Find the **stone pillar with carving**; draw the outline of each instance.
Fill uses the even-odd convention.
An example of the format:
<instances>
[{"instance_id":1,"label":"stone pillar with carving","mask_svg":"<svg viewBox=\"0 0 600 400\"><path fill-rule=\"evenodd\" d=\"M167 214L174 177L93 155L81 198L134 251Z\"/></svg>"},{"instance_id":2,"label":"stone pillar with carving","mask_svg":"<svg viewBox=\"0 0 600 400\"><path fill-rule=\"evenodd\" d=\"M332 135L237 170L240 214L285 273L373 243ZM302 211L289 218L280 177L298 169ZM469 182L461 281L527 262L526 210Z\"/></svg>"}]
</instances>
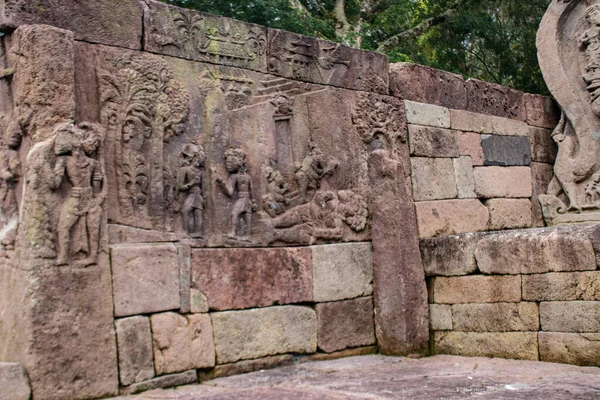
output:
<instances>
[{"instance_id":1,"label":"stone pillar with carving","mask_svg":"<svg viewBox=\"0 0 600 400\"><path fill-rule=\"evenodd\" d=\"M104 167L104 148L105 130L97 123L75 120L75 98L74 36L72 32L41 25L19 27L11 36L11 46L7 48L11 68L14 73L11 84L11 111L4 121L1 147L3 155L14 161L3 167L6 199L14 199L18 217L12 238L3 235L0 264L0 360L19 362L27 369L34 398L65 399L96 398L118 394L118 378L110 270L107 252L105 202L107 185Z\"/></svg>"}]
</instances>

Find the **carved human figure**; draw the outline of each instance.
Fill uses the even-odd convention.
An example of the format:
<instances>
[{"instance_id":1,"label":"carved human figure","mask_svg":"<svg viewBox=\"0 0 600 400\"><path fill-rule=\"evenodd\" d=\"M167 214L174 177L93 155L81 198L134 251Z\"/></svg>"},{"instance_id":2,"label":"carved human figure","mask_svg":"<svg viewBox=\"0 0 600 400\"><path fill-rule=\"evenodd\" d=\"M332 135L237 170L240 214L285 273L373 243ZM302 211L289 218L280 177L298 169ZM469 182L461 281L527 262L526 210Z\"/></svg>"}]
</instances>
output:
<instances>
[{"instance_id":1,"label":"carved human figure","mask_svg":"<svg viewBox=\"0 0 600 400\"><path fill-rule=\"evenodd\" d=\"M4 226L18 211L16 192L16 186L21 176L21 163L19 158L18 149L21 144L23 133L22 129L18 120L14 118L9 118L5 122L5 126L3 138L4 140L4 145L2 157L0 161L0 227Z\"/></svg>"},{"instance_id":2,"label":"carved human figure","mask_svg":"<svg viewBox=\"0 0 600 400\"><path fill-rule=\"evenodd\" d=\"M177 191L184 195L181 211L184 229L194 238L201 238L203 231L203 212L204 208L203 187L203 175L202 170L206 161L206 155L202 147L194 144L186 144L181 151L181 166L177 174Z\"/></svg>"},{"instance_id":3,"label":"carved human figure","mask_svg":"<svg viewBox=\"0 0 600 400\"><path fill-rule=\"evenodd\" d=\"M297 169L295 176L299 189L299 197L300 205L309 202L311 194L316 192L320 187L321 182L324 177L334 172L340 163L335 159L326 157L317 145L311 141L309 155L305 157L301 164Z\"/></svg>"},{"instance_id":4,"label":"carved human figure","mask_svg":"<svg viewBox=\"0 0 600 400\"><path fill-rule=\"evenodd\" d=\"M592 107L595 113L600 116L600 103L596 103L600 96L600 8L600 4L594 4L586 9L585 16L586 20L590 26L578 39L580 47L584 53L586 74L584 75L584 79L588 85L588 89L592 103Z\"/></svg>"},{"instance_id":5,"label":"carved human figure","mask_svg":"<svg viewBox=\"0 0 600 400\"><path fill-rule=\"evenodd\" d=\"M58 251L57 266L69 264L69 253L71 246L71 239L74 238L75 243L74 254L82 251L87 254L87 258L82 262L86 265L94 264L98 253L102 207L105 197L103 193L103 186L104 174L100 162L92 158L99 148L102 139L99 127L92 125L81 125L77 127L70 124L63 124L56 132L63 138L57 138L55 149L57 159L53 172L53 180L50 189L57 190L65 178L71 185L69 197L61 208L57 231L58 241ZM77 232L71 231L79 222L79 228Z\"/></svg>"},{"instance_id":6,"label":"carved human figure","mask_svg":"<svg viewBox=\"0 0 600 400\"><path fill-rule=\"evenodd\" d=\"M252 221L252 214L256 209L256 205L253 201L252 196L252 179L247 173L246 156L245 152L240 149L229 148L225 154L225 167L229 174L229 178L225 182L220 176L216 181L220 186L228 197L237 197L232 210L231 219L231 228L229 236L233 238L238 237L246 238L251 235ZM238 226L242 225L241 233L238 236Z\"/></svg>"},{"instance_id":7,"label":"carved human figure","mask_svg":"<svg viewBox=\"0 0 600 400\"><path fill-rule=\"evenodd\" d=\"M263 203L265 211L273 218L285 212L285 208L290 204L290 200L286 196L289 192L289 187L280 172L276 168L269 167L267 175L267 179L268 183L267 188L267 194L263 198Z\"/></svg>"}]
</instances>

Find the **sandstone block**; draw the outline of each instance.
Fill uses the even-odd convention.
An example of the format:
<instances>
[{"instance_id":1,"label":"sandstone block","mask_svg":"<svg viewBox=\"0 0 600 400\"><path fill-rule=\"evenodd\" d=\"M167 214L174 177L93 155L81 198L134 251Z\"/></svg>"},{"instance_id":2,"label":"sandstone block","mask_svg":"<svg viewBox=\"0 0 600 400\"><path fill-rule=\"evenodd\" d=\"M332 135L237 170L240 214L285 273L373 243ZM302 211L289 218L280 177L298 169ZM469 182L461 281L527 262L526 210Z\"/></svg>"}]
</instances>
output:
<instances>
[{"instance_id":1,"label":"sandstone block","mask_svg":"<svg viewBox=\"0 0 600 400\"><path fill-rule=\"evenodd\" d=\"M411 63L396 63L390 65L390 93L394 96L411 101L436 105L453 109L466 109L468 100L464 79L461 75L455 74L425 66Z\"/></svg>"},{"instance_id":2,"label":"sandstone block","mask_svg":"<svg viewBox=\"0 0 600 400\"><path fill-rule=\"evenodd\" d=\"M450 305L430 304L429 307L429 319L430 329L434 331L446 331L453 330L452 315L452 309Z\"/></svg>"},{"instance_id":3,"label":"sandstone block","mask_svg":"<svg viewBox=\"0 0 600 400\"><path fill-rule=\"evenodd\" d=\"M314 302L325 302L341 300L371 295L373 290L372 284L373 280L372 257L371 243L351 243L347 244L337 244L311 247L313 264L313 284Z\"/></svg>"},{"instance_id":4,"label":"sandstone block","mask_svg":"<svg viewBox=\"0 0 600 400\"><path fill-rule=\"evenodd\" d=\"M261 370L266 370L289 365L294 365L297 361L294 355L287 354L285 355L271 356L253 360L244 360L229 364L217 365L213 368L209 370L199 371L198 378L199 382L202 382L222 377L233 376Z\"/></svg>"},{"instance_id":5,"label":"sandstone block","mask_svg":"<svg viewBox=\"0 0 600 400\"><path fill-rule=\"evenodd\" d=\"M491 115L525 121L527 116L524 98L524 93L501 85L474 79L468 79L465 84L467 92L468 104L467 109L472 112Z\"/></svg>"},{"instance_id":6,"label":"sandstone block","mask_svg":"<svg viewBox=\"0 0 600 400\"><path fill-rule=\"evenodd\" d=\"M194 384L198 382L198 375L196 370L191 370L181 373L161 376L144 382L134 384L120 389L121 394L132 394L157 389L166 388Z\"/></svg>"},{"instance_id":7,"label":"sandstone block","mask_svg":"<svg viewBox=\"0 0 600 400\"><path fill-rule=\"evenodd\" d=\"M136 316L134 317L114 320L116 329L120 379L121 385L126 386L154 378L154 369L152 341L149 317Z\"/></svg>"},{"instance_id":8,"label":"sandstone block","mask_svg":"<svg viewBox=\"0 0 600 400\"><path fill-rule=\"evenodd\" d=\"M407 124L412 124L432 127L447 128L451 128L450 117L450 112L447 108L443 107L410 101L406 100L405 104L407 120Z\"/></svg>"},{"instance_id":9,"label":"sandstone block","mask_svg":"<svg viewBox=\"0 0 600 400\"><path fill-rule=\"evenodd\" d=\"M581 334L571 333L539 332L539 349L541 361L570 364L585 366L600 366L600 334L596 333L587 333Z\"/></svg>"},{"instance_id":10,"label":"sandstone block","mask_svg":"<svg viewBox=\"0 0 600 400\"><path fill-rule=\"evenodd\" d=\"M480 304L457 304L452 306L452 310L453 326L455 331L472 332L500 332L523 331L539 331L539 313L537 303L530 303L522 302L520 303L502 303Z\"/></svg>"},{"instance_id":11,"label":"sandstone block","mask_svg":"<svg viewBox=\"0 0 600 400\"><path fill-rule=\"evenodd\" d=\"M529 125L552 129L554 129L558 123L560 116L560 111L556 103L552 98L544 96L532 94L525 94L524 98L527 114L527 122Z\"/></svg>"},{"instance_id":12,"label":"sandstone block","mask_svg":"<svg viewBox=\"0 0 600 400\"><path fill-rule=\"evenodd\" d=\"M487 234L485 233L468 233L459 235L444 236L436 238L422 239L420 243L421 253L425 272L427 276L459 276L468 275L477 271L477 263L475 257L475 251L478 241Z\"/></svg>"},{"instance_id":13,"label":"sandstone block","mask_svg":"<svg viewBox=\"0 0 600 400\"><path fill-rule=\"evenodd\" d=\"M482 145L484 156L484 165L489 166L527 166L531 164L532 158L532 146L529 138L524 136L482 135Z\"/></svg>"},{"instance_id":14,"label":"sandstone block","mask_svg":"<svg viewBox=\"0 0 600 400\"><path fill-rule=\"evenodd\" d=\"M451 128L456 130L480 133L488 134L507 135L528 136L529 128L525 122L511 119L459 110L450 110Z\"/></svg>"},{"instance_id":15,"label":"sandstone block","mask_svg":"<svg viewBox=\"0 0 600 400\"><path fill-rule=\"evenodd\" d=\"M566 302L544 302L540 303L540 317L542 330L548 332L596 333L600 324L600 302L592 301L570 301Z\"/></svg>"},{"instance_id":16,"label":"sandstone block","mask_svg":"<svg viewBox=\"0 0 600 400\"><path fill-rule=\"evenodd\" d=\"M143 229L115 224L108 224L108 228L109 244L125 244L132 243L130 244L148 243L171 242L176 242L178 239L176 234L172 233Z\"/></svg>"},{"instance_id":17,"label":"sandstone block","mask_svg":"<svg viewBox=\"0 0 600 400\"><path fill-rule=\"evenodd\" d=\"M436 277L433 281L433 302L439 304L485 303L496 303L500 302L513 303L521 302L521 276L492 276L472 275L461 277Z\"/></svg>"},{"instance_id":18,"label":"sandstone block","mask_svg":"<svg viewBox=\"0 0 600 400\"><path fill-rule=\"evenodd\" d=\"M71 0L64 0L57 3L51 0L26 1L18 0L4 0L2 7L3 13L0 17L0 23L5 26L16 27L23 25L41 24L54 26L63 29L73 31L77 40L116 46L137 50L141 48L142 30L142 17L143 11L141 2L137 0L96 0L91 2Z\"/></svg>"},{"instance_id":19,"label":"sandstone block","mask_svg":"<svg viewBox=\"0 0 600 400\"><path fill-rule=\"evenodd\" d=\"M558 228L545 228L506 232L497 232L483 238L477 245L476 256L480 271L486 274L532 274L550 272L596 270L596 259L587 229L578 227L560 227Z\"/></svg>"},{"instance_id":20,"label":"sandstone block","mask_svg":"<svg viewBox=\"0 0 600 400\"><path fill-rule=\"evenodd\" d=\"M111 260L113 275L113 286L115 309L115 314L118 317L180 309L180 299L180 277L177 250L173 244L162 244L160 245L120 245L111 247Z\"/></svg>"},{"instance_id":21,"label":"sandstone block","mask_svg":"<svg viewBox=\"0 0 600 400\"><path fill-rule=\"evenodd\" d=\"M381 354L404 355L426 352L429 339L427 297L427 287L419 248L417 220L406 169L402 163L390 158L386 151L374 151L369 158L368 163L371 196L372 224L374 295L377 343Z\"/></svg>"},{"instance_id":22,"label":"sandstone block","mask_svg":"<svg viewBox=\"0 0 600 400\"><path fill-rule=\"evenodd\" d=\"M316 83L383 94L389 94L389 60L387 56L379 53L365 51L338 44L285 31L269 29L268 34L268 43L269 59L268 72L274 75ZM331 61L322 61L323 54L329 54Z\"/></svg>"},{"instance_id":23,"label":"sandstone block","mask_svg":"<svg viewBox=\"0 0 600 400\"><path fill-rule=\"evenodd\" d=\"M215 366L215 350L211 320L208 314L196 314L185 316L175 313L168 313L156 314L151 316L153 346L156 371L159 375L195 369L211 367Z\"/></svg>"},{"instance_id":24,"label":"sandstone block","mask_svg":"<svg viewBox=\"0 0 600 400\"><path fill-rule=\"evenodd\" d=\"M537 332L514 332L492 333L466 332L434 332L434 352L437 354L445 354L458 355L470 357L493 357L513 359L532 360L538 360L538 347Z\"/></svg>"},{"instance_id":25,"label":"sandstone block","mask_svg":"<svg viewBox=\"0 0 600 400\"><path fill-rule=\"evenodd\" d=\"M433 157L440 158L444 157L451 158L459 156L458 136L456 131L446 129L415 125L409 125L409 137L410 151L411 155L425 157Z\"/></svg>"},{"instance_id":26,"label":"sandstone block","mask_svg":"<svg viewBox=\"0 0 600 400\"><path fill-rule=\"evenodd\" d=\"M531 141L532 149L532 160L536 162L552 164L555 162L557 151L557 146L551 136L552 131L553 130L535 127L529 127L529 137Z\"/></svg>"},{"instance_id":27,"label":"sandstone block","mask_svg":"<svg viewBox=\"0 0 600 400\"><path fill-rule=\"evenodd\" d=\"M235 20L168 5L158 1L146 0L147 9L144 15L145 45L144 50L152 52L197 61L245 68L263 72L267 72L267 28L258 25L250 24ZM189 25L182 25L180 21L189 21ZM235 32L233 36L228 32Z\"/></svg>"},{"instance_id":28,"label":"sandstone block","mask_svg":"<svg viewBox=\"0 0 600 400\"><path fill-rule=\"evenodd\" d=\"M479 133L469 132L458 132L459 148L459 152L461 156L470 156L472 160L472 164L475 166L480 166L484 165L484 157L481 140L481 136Z\"/></svg>"},{"instance_id":29,"label":"sandstone block","mask_svg":"<svg viewBox=\"0 0 600 400\"><path fill-rule=\"evenodd\" d=\"M448 158L411 158L413 194L414 201L426 201L433 200L452 199L457 197L457 189L454 171L453 159Z\"/></svg>"},{"instance_id":30,"label":"sandstone block","mask_svg":"<svg viewBox=\"0 0 600 400\"><path fill-rule=\"evenodd\" d=\"M533 162L531 166L532 178L532 213L534 226L539 227L545 226L541 205L538 199L540 194L546 194L550 182L553 176L553 165Z\"/></svg>"},{"instance_id":31,"label":"sandstone block","mask_svg":"<svg viewBox=\"0 0 600 400\"><path fill-rule=\"evenodd\" d=\"M30 400L31 392L27 375L25 369L20 364L12 363L6 363L0 362L0 400Z\"/></svg>"},{"instance_id":32,"label":"sandstone block","mask_svg":"<svg viewBox=\"0 0 600 400\"><path fill-rule=\"evenodd\" d=\"M466 199L464 200L454 200L423 202L415 203L418 221L420 238L425 238L437 236L457 234L471 232L486 231L489 217L489 213L486 207L477 199Z\"/></svg>"},{"instance_id":33,"label":"sandstone block","mask_svg":"<svg viewBox=\"0 0 600 400\"><path fill-rule=\"evenodd\" d=\"M220 312L211 314L214 330L215 345L218 364L235 362L239 360L260 358L265 356L289 353L314 353L317 348L317 324L315 311L307 307L295 306L281 306L260 309Z\"/></svg>"},{"instance_id":34,"label":"sandstone block","mask_svg":"<svg viewBox=\"0 0 600 400\"><path fill-rule=\"evenodd\" d=\"M191 313L205 313L209 312L209 305L207 297L203 293L196 289L190 289L190 309Z\"/></svg>"},{"instance_id":35,"label":"sandstone block","mask_svg":"<svg viewBox=\"0 0 600 400\"><path fill-rule=\"evenodd\" d=\"M458 191L458 198L462 199L469 198L476 198L473 168L471 157L466 157L455 158L453 161L455 177Z\"/></svg>"},{"instance_id":36,"label":"sandstone block","mask_svg":"<svg viewBox=\"0 0 600 400\"><path fill-rule=\"evenodd\" d=\"M532 208L531 201L527 199L490 199L485 202L485 205L488 209L490 213L489 228L491 230L497 230L523 228L531 227L532 223Z\"/></svg>"},{"instance_id":37,"label":"sandstone block","mask_svg":"<svg viewBox=\"0 0 600 400\"><path fill-rule=\"evenodd\" d=\"M531 169L528 167L504 167L492 166L488 167L474 167L475 190L479 198L529 198L532 194L532 188Z\"/></svg>"},{"instance_id":38,"label":"sandstone block","mask_svg":"<svg viewBox=\"0 0 600 400\"><path fill-rule=\"evenodd\" d=\"M283 248L279 249L192 249L192 288L199 290L207 297L210 309L223 310L263 307L275 304L286 304L312 301L312 282L313 278L311 249L306 248Z\"/></svg>"},{"instance_id":39,"label":"sandstone block","mask_svg":"<svg viewBox=\"0 0 600 400\"><path fill-rule=\"evenodd\" d=\"M600 301L600 272L595 271L591 272L550 273L537 275L527 275L523 276L523 299L529 301L572 301L576 300L591 301Z\"/></svg>"},{"instance_id":40,"label":"sandstone block","mask_svg":"<svg viewBox=\"0 0 600 400\"><path fill-rule=\"evenodd\" d=\"M318 330L318 348L325 352L329 353L342 350L346 348L357 347L371 345L376 343L375 335L373 307L373 299L370 297L359 299L317 304L315 308L317 318Z\"/></svg>"},{"instance_id":41,"label":"sandstone block","mask_svg":"<svg viewBox=\"0 0 600 400\"><path fill-rule=\"evenodd\" d=\"M177 245L177 251L179 267L180 281L179 285L180 299L180 313L190 313L191 307L191 249L189 246L181 245Z\"/></svg>"}]
</instances>

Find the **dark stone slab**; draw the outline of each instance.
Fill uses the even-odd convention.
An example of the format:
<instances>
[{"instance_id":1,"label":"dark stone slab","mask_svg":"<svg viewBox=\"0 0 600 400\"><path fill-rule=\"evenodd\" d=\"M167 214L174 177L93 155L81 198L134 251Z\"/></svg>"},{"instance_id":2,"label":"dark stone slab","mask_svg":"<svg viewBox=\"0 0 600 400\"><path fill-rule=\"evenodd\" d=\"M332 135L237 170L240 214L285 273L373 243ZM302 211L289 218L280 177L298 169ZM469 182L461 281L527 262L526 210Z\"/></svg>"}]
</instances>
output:
<instances>
[{"instance_id":1,"label":"dark stone slab","mask_svg":"<svg viewBox=\"0 0 600 400\"><path fill-rule=\"evenodd\" d=\"M398 63L390 65L390 93L396 97L417 102L437 105L449 108L462 110L466 109L468 104L467 92L463 76L417 64L409 63Z\"/></svg>"},{"instance_id":2,"label":"dark stone slab","mask_svg":"<svg viewBox=\"0 0 600 400\"><path fill-rule=\"evenodd\" d=\"M293 79L351 89L388 94L389 84L389 58L383 54L355 49L339 44L280 30L269 29L269 62L268 71L273 74Z\"/></svg>"},{"instance_id":3,"label":"dark stone slab","mask_svg":"<svg viewBox=\"0 0 600 400\"><path fill-rule=\"evenodd\" d=\"M22 25L43 24L73 31L77 40L116 46L137 50L142 48L142 18L143 14L142 3L137 0L95 0L91 1L63 0L58 1L50 0L3 0L1 5L0 26L14 28Z\"/></svg>"},{"instance_id":4,"label":"dark stone slab","mask_svg":"<svg viewBox=\"0 0 600 400\"><path fill-rule=\"evenodd\" d=\"M530 139L527 137L517 136L482 135L482 146L484 154L484 165L489 166L527 166L531 164L532 160L532 153Z\"/></svg>"}]
</instances>

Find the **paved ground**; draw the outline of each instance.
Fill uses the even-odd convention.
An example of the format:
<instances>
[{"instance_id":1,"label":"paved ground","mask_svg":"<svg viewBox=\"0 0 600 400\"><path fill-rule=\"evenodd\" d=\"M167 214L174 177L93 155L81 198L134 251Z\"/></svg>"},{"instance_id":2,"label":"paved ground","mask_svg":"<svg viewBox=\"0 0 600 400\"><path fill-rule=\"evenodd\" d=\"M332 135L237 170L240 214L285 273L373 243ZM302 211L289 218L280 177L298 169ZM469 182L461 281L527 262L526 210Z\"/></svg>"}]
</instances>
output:
<instances>
[{"instance_id":1,"label":"paved ground","mask_svg":"<svg viewBox=\"0 0 600 400\"><path fill-rule=\"evenodd\" d=\"M209 399L262 400L279 399L292 400L393 399L429 400L434 399L532 399L549 400L600 399L600 368L582 367L547 363L481 358L468 358L449 356L439 356L417 360L393 357L373 356L363 356L330 361L313 362L208 381L203 384L168 390L156 390L130 397L119 397L118 400L205 400Z\"/></svg>"}]
</instances>

